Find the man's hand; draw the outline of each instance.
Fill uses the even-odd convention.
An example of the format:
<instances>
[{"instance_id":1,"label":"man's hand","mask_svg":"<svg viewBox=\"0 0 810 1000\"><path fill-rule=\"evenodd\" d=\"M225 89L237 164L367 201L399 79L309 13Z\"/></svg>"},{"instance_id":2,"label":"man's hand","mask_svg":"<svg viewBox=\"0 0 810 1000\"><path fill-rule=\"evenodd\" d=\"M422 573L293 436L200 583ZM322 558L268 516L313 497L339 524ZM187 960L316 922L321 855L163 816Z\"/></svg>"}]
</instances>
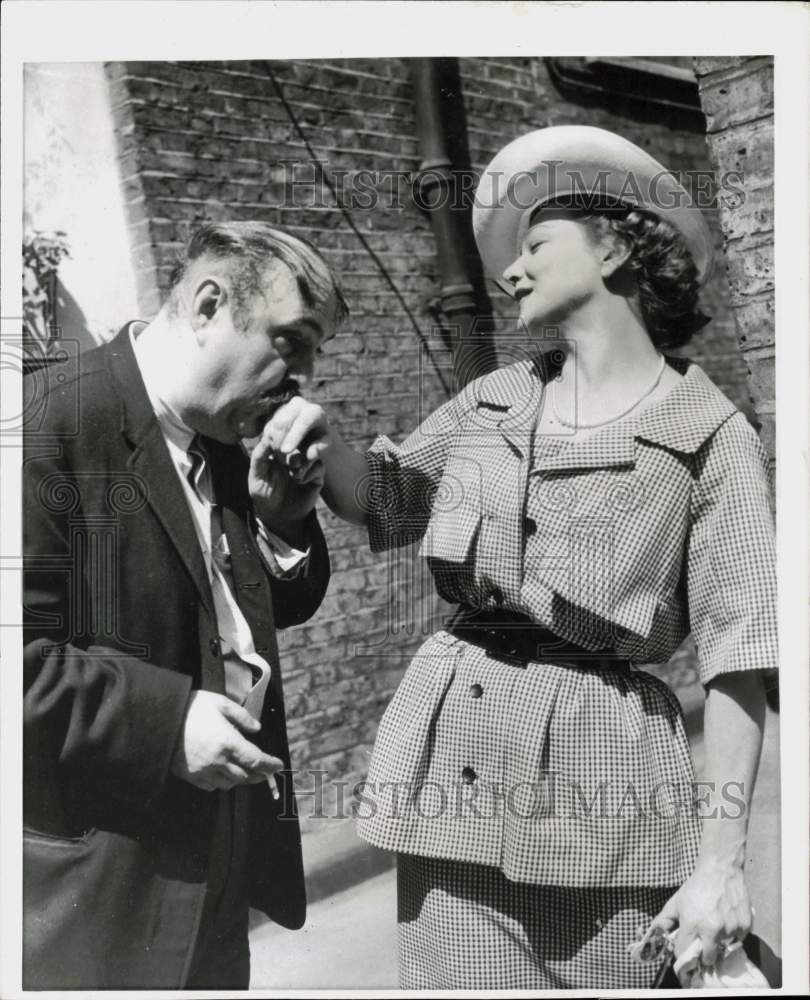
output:
<instances>
[{"instance_id":1,"label":"man's hand","mask_svg":"<svg viewBox=\"0 0 810 1000\"><path fill-rule=\"evenodd\" d=\"M249 489L256 513L266 526L289 540L295 536L295 528L313 509L324 483L325 473L321 456L329 446L328 426L323 408L296 396L276 411L265 426L258 442L252 451L249 475Z\"/></svg>"},{"instance_id":2,"label":"man's hand","mask_svg":"<svg viewBox=\"0 0 810 1000\"><path fill-rule=\"evenodd\" d=\"M284 768L281 759L265 754L241 734L256 732L262 727L244 708L222 695L205 691L194 691L190 696L182 732L170 766L172 774L206 791L217 789L227 790L236 785L262 782Z\"/></svg>"}]
</instances>

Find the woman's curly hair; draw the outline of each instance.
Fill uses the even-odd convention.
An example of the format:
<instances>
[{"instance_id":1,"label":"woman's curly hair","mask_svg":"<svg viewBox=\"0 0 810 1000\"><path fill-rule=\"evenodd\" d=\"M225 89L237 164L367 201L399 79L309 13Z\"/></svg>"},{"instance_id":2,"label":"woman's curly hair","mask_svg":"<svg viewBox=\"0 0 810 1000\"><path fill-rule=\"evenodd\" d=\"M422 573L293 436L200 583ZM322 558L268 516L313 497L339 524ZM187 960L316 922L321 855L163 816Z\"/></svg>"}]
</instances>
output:
<instances>
[{"instance_id":1,"label":"woman's curly hair","mask_svg":"<svg viewBox=\"0 0 810 1000\"><path fill-rule=\"evenodd\" d=\"M593 238L600 239L614 237L626 246L630 253L624 268L635 279L642 318L657 349L670 349L682 346L711 320L698 309L699 284L696 266L683 238L674 226L657 215L621 203L581 204L576 200L564 199L546 204L578 211Z\"/></svg>"},{"instance_id":2,"label":"woman's curly hair","mask_svg":"<svg viewBox=\"0 0 810 1000\"><path fill-rule=\"evenodd\" d=\"M584 221L596 236L614 236L629 249L630 254L624 266L634 278L638 291L641 314L653 343L659 348L677 348L687 343L695 333L710 321L698 308L699 283L695 263L679 231L667 221L648 212L625 206L599 211L586 213Z\"/></svg>"}]
</instances>

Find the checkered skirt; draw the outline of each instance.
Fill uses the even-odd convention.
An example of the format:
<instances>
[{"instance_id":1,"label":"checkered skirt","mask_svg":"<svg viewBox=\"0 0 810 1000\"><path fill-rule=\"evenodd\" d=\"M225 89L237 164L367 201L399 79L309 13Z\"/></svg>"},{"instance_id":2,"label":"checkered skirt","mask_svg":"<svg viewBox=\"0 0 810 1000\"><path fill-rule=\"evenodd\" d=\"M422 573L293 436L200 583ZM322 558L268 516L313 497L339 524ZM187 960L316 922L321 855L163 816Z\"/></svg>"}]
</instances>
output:
<instances>
[{"instance_id":1,"label":"checkered skirt","mask_svg":"<svg viewBox=\"0 0 810 1000\"><path fill-rule=\"evenodd\" d=\"M637 887L568 889L555 886L518 884L508 880L497 868L442 859L400 854L397 869L400 988L406 989L589 989L643 989L652 986L659 966L632 962L626 951L640 926L646 927L675 889Z\"/></svg>"}]
</instances>

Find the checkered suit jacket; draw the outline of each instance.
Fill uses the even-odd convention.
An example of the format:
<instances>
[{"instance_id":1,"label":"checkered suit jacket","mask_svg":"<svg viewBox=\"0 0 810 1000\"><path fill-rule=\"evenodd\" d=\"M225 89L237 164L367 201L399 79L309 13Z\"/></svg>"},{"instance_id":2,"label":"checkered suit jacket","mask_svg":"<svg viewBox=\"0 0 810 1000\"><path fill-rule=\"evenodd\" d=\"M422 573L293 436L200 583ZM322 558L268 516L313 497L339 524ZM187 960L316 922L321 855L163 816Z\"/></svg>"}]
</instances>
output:
<instances>
[{"instance_id":1,"label":"checkered suit jacket","mask_svg":"<svg viewBox=\"0 0 810 1000\"><path fill-rule=\"evenodd\" d=\"M380 436L367 454L374 482L368 529L374 551L419 542L442 597L471 607L520 612L587 650L612 650L632 667L601 671L551 662L514 666L442 631L428 640L418 652L381 723L364 796L358 805L359 833L383 848L497 865L515 880L575 885L677 885L689 874L698 848L699 820L689 805L693 773L680 707L670 688L637 666L667 661L690 631L696 639L702 683L724 672L777 669L775 556L771 486L765 452L747 420L694 362L669 358L684 377L669 394L637 415L578 440L535 436L534 428L546 387L535 364L520 362L475 381L424 421L399 447Z\"/></svg>"}]
</instances>

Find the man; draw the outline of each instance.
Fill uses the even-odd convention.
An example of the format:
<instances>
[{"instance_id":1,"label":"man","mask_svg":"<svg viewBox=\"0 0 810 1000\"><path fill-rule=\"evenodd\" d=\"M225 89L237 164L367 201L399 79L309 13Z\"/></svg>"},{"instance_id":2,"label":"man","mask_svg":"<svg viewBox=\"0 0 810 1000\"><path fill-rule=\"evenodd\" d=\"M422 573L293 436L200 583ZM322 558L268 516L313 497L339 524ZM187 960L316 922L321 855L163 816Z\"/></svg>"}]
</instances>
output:
<instances>
[{"instance_id":1,"label":"man","mask_svg":"<svg viewBox=\"0 0 810 1000\"><path fill-rule=\"evenodd\" d=\"M327 587L329 558L313 509L324 478L317 439L289 462L262 432L276 390L291 373L310 373L314 354L346 314L345 302L334 275L310 245L261 222L207 225L193 237L174 276L169 299L153 322L128 324L110 343L81 357L77 376L53 383L40 427L27 435L24 467L25 621L24 985L30 988L248 988L247 907L252 904L286 927L301 927L305 912L300 836L294 808L275 629L303 622L315 612ZM257 437L250 459L239 442Z\"/></svg>"}]
</instances>

